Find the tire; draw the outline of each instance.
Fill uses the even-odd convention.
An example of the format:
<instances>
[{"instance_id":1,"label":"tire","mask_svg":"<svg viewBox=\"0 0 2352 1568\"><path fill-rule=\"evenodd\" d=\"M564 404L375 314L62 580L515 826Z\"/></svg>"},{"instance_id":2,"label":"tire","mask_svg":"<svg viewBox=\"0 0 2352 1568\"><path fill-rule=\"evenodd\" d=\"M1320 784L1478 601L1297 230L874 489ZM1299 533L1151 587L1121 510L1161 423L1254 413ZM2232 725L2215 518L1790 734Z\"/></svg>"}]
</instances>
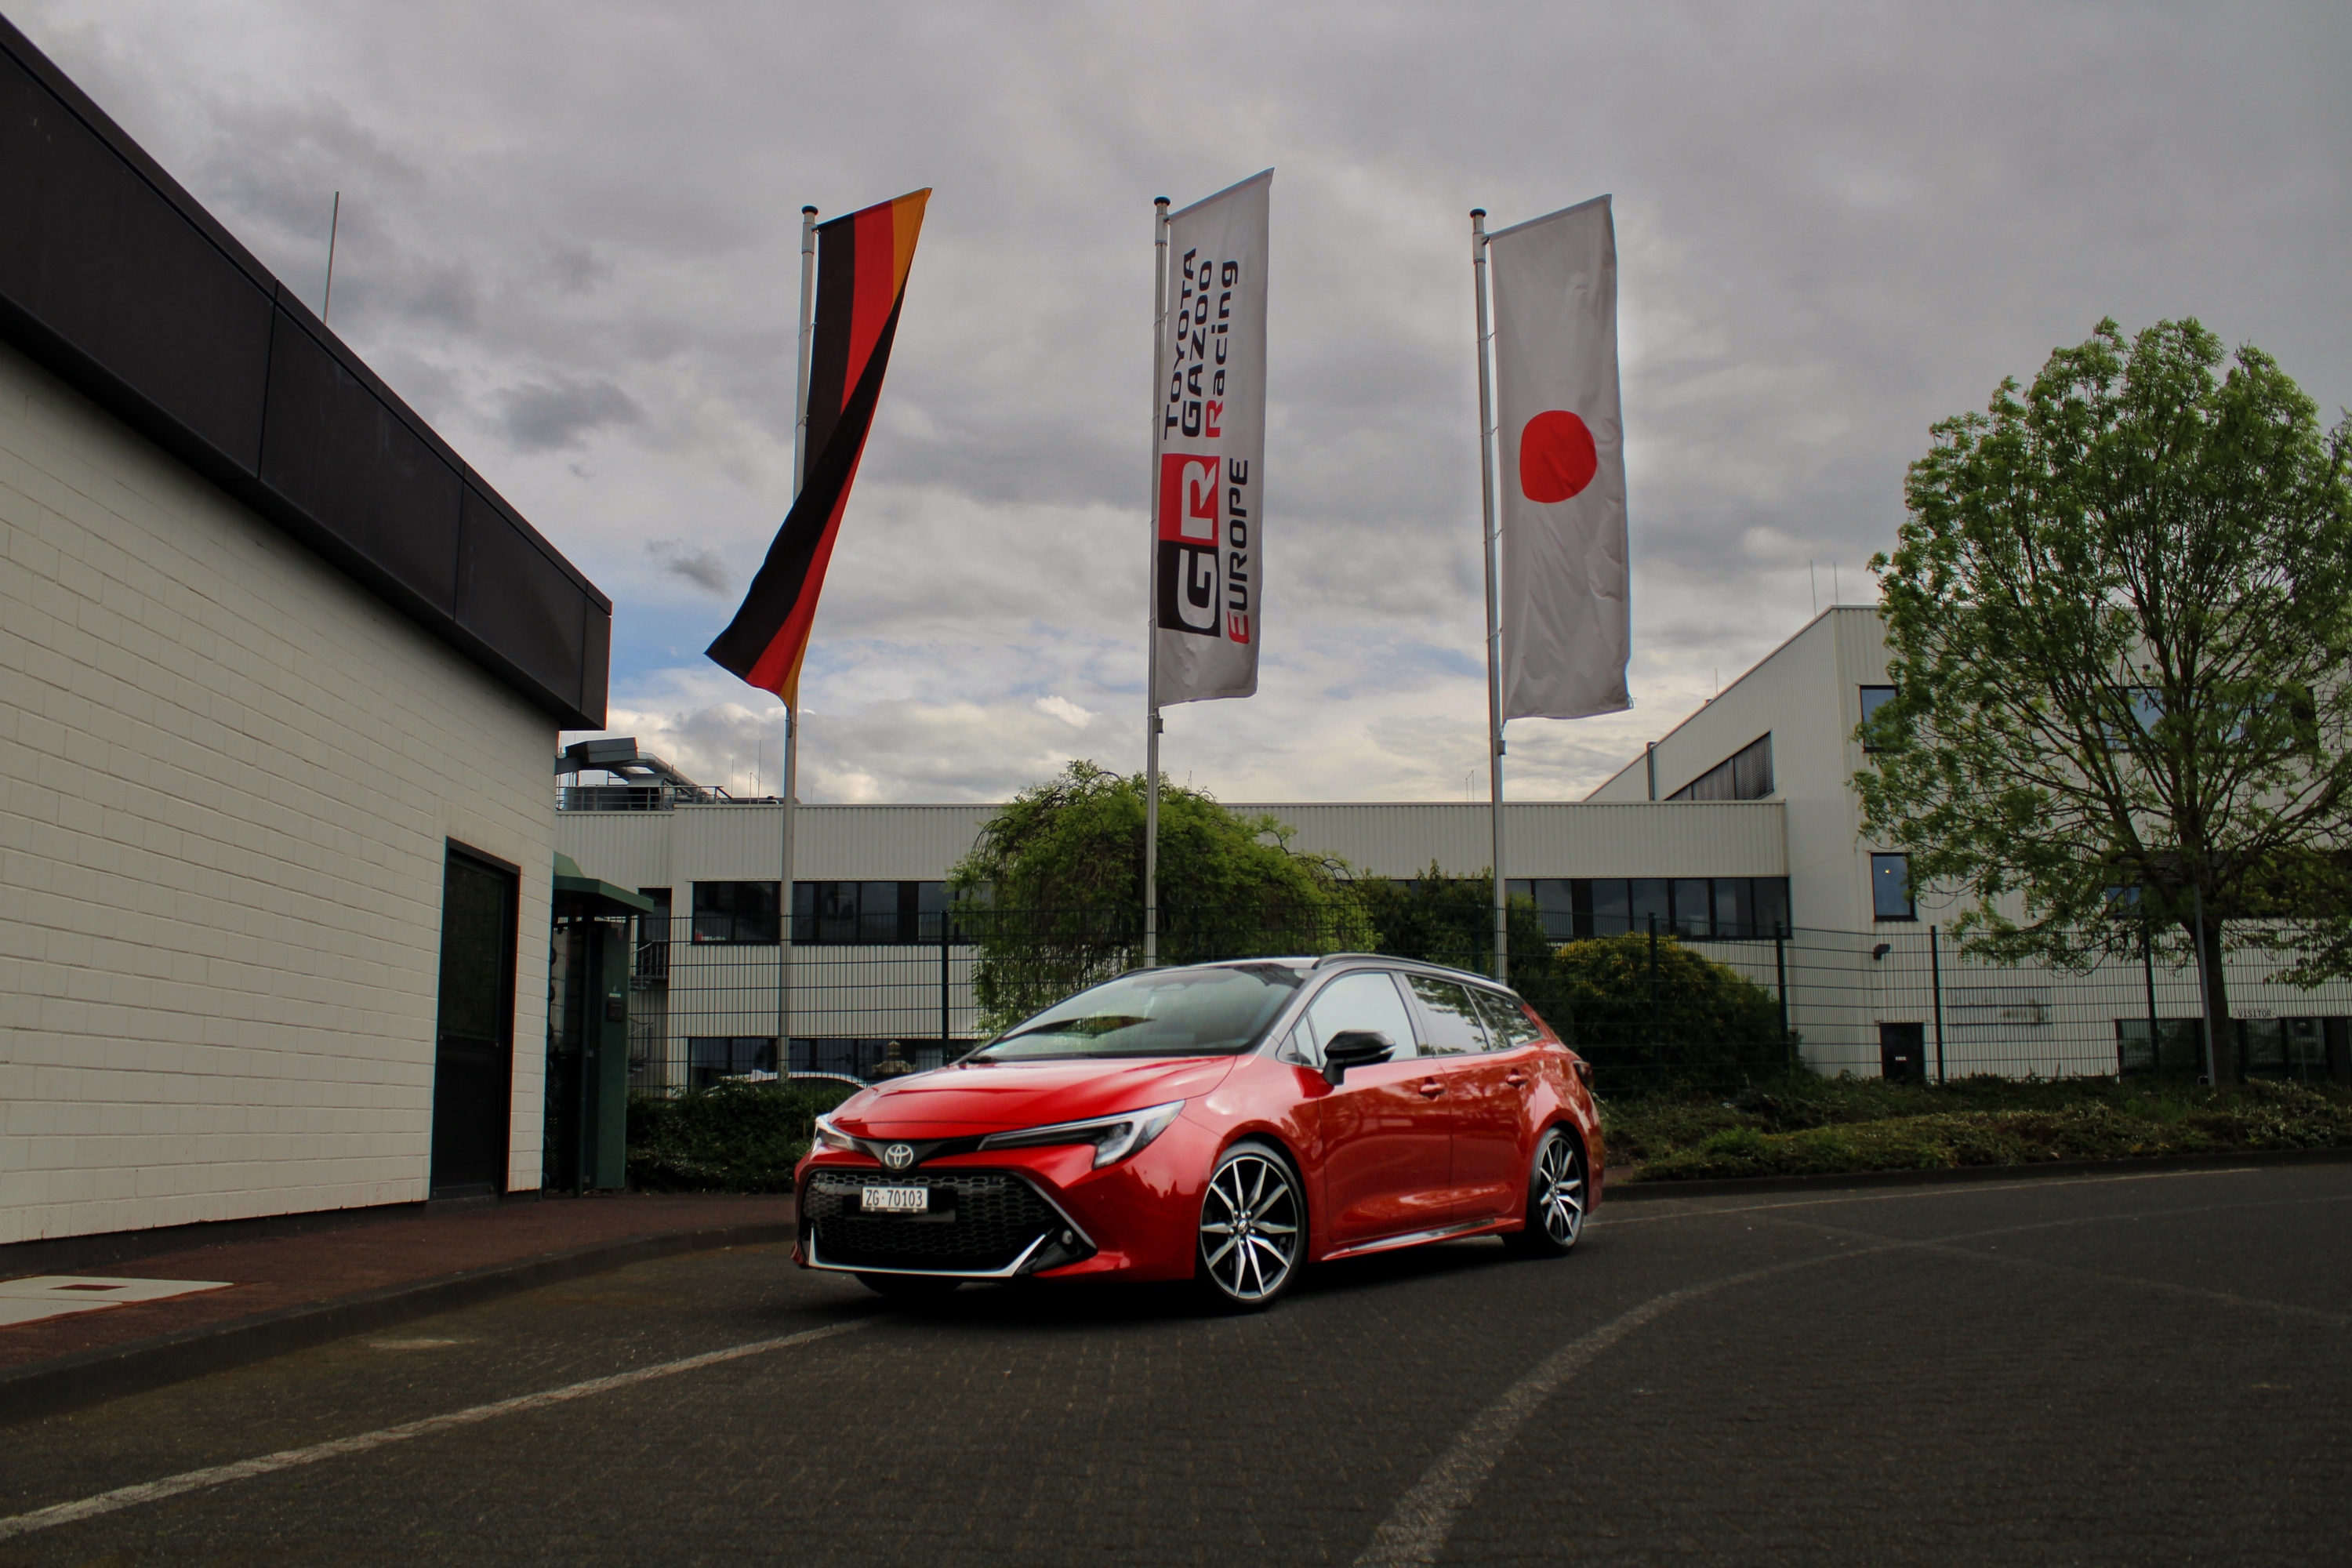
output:
<instances>
[{"instance_id":1,"label":"tire","mask_svg":"<svg viewBox=\"0 0 2352 1568\"><path fill-rule=\"evenodd\" d=\"M1581 1141L1570 1129L1555 1125L1539 1140L1530 1170L1525 1229L1504 1237L1507 1249L1516 1256L1529 1258L1558 1258L1570 1252L1580 1238L1589 1200L1587 1161Z\"/></svg>"},{"instance_id":2,"label":"tire","mask_svg":"<svg viewBox=\"0 0 2352 1568\"><path fill-rule=\"evenodd\" d=\"M955 1278L928 1275L859 1273L855 1277L870 1289L890 1300L912 1305L937 1301L954 1291L962 1281Z\"/></svg>"},{"instance_id":3,"label":"tire","mask_svg":"<svg viewBox=\"0 0 2352 1568\"><path fill-rule=\"evenodd\" d=\"M1203 1192L1196 1252L1196 1294L1209 1309L1223 1313L1265 1310L1288 1289L1305 1258L1307 1236L1306 1206L1300 1181L1288 1161L1270 1145L1244 1140L1222 1154Z\"/></svg>"}]
</instances>

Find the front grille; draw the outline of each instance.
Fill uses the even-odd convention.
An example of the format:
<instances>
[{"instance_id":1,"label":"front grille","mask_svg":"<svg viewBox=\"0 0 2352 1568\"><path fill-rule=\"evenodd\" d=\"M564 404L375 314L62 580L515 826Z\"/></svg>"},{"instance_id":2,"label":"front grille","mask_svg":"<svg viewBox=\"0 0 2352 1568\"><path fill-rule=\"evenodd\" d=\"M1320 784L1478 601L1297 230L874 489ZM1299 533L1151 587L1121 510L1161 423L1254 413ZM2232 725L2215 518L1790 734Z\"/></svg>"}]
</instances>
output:
<instances>
[{"instance_id":1,"label":"front grille","mask_svg":"<svg viewBox=\"0 0 2352 1568\"><path fill-rule=\"evenodd\" d=\"M825 1262L843 1266L967 1272L991 1272L1010 1266L1041 1234L1064 1228L1062 1217L1024 1181L1005 1173L987 1172L893 1173L823 1170L810 1177L802 1204L803 1221L814 1229L820 1258ZM858 1209L860 1189L868 1185L929 1187L934 1213L926 1215L867 1215Z\"/></svg>"}]
</instances>

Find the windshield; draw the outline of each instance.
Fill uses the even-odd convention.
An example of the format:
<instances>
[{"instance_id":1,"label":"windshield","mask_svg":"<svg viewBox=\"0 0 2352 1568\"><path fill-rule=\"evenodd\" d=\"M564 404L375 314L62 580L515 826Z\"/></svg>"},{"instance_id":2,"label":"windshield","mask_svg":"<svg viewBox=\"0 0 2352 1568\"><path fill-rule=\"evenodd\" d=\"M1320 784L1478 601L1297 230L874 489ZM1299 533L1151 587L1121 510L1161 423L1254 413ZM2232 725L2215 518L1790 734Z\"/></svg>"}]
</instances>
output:
<instances>
[{"instance_id":1,"label":"windshield","mask_svg":"<svg viewBox=\"0 0 2352 1568\"><path fill-rule=\"evenodd\" d=\"M1014 1027L968 1059L984 1061L1063 1058L1233 1054L1248 1048L1301 984L1301 976L1286 965L1248 964L1209 968L1151 971L1128 975L1079 994Z\"/></svg>"}]
</instances>

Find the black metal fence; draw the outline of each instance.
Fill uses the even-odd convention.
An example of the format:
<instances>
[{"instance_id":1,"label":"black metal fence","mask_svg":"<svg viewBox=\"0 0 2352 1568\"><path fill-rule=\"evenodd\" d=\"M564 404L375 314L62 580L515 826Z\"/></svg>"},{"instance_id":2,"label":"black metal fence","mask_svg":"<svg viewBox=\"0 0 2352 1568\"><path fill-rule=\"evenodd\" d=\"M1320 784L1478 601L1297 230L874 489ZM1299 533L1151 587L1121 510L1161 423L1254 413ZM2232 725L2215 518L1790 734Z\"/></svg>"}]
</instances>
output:
<instances>
[{"instance_id":1,"label":"black metal fence","mask_svg":"<svg viewBox=\"0 0 2352 1568\"><path fill-rule=\"evenodd\" d=\"M1530 911L1513 924L1513 984L1594 1063L1603 1092L1731 1091L1790 1069L1935 1080L1973 1074L2043 1078L2202 1072L2207 1059L2195 970L2162 950L2077 972L1980 963L1934 926L1889 923L1866 931L1801 930L1721 936L1655 921L1566 945L1547 941ZM1143 962L1141 921L1129 910L961 911L910 921L893 942L843 940L816 930L793 943L697 940L692 931L651 931L639 944L631 991L632 1083L663 1095L777 1071L776 1041L788 1038L787 1070L868 1079L948 1062L1016 1017ZM1384 935L1360 911L1171 908L1162 912L1157 953L1161 963L1347 951L1386 952L1489 973L1490 936L1462 922L1424 922ZM2276 980L2283 958L2240 952L2227 964L2234 1034L2221 1042L2258 1075L2352 1080L2352 984L2299 990Z\"/></svg>"}]
</instances>

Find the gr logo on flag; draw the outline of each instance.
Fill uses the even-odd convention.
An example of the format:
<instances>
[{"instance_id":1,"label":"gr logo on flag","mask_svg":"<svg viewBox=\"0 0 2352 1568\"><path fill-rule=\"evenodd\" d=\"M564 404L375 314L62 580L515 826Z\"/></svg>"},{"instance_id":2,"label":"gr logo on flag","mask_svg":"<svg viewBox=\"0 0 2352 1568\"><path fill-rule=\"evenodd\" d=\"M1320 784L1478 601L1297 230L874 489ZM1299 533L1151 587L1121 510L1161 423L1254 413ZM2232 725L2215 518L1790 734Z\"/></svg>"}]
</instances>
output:
<instances>
[{"instance_id":1,"label":"gr logo on flag","mask_svg":"<svg viewBox=\"0 0 2352 1568\"><path fill-rule=\"evenodd\" d=\"M1158 625L1164 629L1217 637L1221 601L1220 553L1224 519L1220 503L1219 458L1213 455L1169 453L1162 455L1158 550L1160 553Z\"/></svg>"}]
</instances>

